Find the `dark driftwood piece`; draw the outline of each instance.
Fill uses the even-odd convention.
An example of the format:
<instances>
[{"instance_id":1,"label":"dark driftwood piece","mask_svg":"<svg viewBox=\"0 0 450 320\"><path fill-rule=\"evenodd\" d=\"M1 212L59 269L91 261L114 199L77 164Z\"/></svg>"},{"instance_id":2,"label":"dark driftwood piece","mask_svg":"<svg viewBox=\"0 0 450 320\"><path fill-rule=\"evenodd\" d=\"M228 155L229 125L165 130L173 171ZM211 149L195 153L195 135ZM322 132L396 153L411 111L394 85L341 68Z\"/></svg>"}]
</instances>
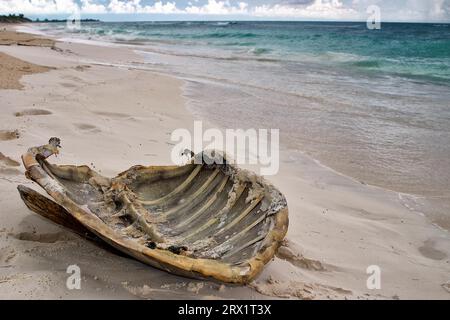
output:
<instances>
[{"instance_id":1,"label":"dark driftwood piece","mask_svg":"<svg viewBox=\"0 0 450 320\"><path fill-rule=\"evenodd\" d=\"M48 219L57 224L67 228L79 235L89 240L98 242L101 241L96 235L91 232L77 220L70 215L64 208L30 188L20 184L17 188L22 199L28 208L32 211Z\"/></svg>"},{"instance_id":2,"label":"dark driftwood piece","mask_svg":"<svg viewBox=\"0 0 450 320\"><path fill-rule=\"evenodd\" d=\"M112 253L122 256L126 256L125 254L104 242L101 238L97 237L94 233L90 232L87 228L74 218L63 207L32 189L19 184L17 188L21 197L25 204L30 210L51 221L59 225L69 229L80 236L94 243L98 246Z\"/></svg>"}]
</instances>

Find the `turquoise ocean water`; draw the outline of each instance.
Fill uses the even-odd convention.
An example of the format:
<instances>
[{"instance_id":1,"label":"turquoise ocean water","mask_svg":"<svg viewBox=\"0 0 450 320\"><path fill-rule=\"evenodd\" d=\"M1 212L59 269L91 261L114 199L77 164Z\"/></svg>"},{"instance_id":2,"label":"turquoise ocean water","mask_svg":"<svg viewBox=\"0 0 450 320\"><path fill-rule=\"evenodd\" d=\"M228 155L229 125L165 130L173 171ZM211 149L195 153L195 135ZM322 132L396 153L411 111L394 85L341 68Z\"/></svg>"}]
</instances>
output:
<instances>
[{"instance_id":1,"label":"turquoise ocean water","mask_svg":"<svg viewBox=\"0 0 450 320\"><path fill-rule=\"evenodd\" d=\"M329 167L364 182L411 195L416 207L429 213L433 220L446 227L450 227L450 24L421 24L383 23L380 30L368 30L365 23L295 22L101 22L83 24L80 30L68 31L63 24L41 24L37 26L41 31L59 36L103 41L132 46L145 57L145 66L152 70L173 74L187 80L186 93L189 99L189 108L200 117L204 117L225 128L280 128L282 147L288 150L305 152Z\"/></svg>"}]
</instances>

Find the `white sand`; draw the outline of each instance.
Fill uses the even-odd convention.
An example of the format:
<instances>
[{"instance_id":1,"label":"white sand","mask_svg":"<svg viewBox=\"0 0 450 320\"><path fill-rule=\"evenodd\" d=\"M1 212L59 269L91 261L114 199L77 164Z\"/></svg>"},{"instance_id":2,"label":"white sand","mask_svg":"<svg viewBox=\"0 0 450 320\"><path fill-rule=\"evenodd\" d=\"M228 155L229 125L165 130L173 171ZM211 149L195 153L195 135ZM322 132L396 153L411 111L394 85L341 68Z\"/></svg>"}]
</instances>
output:
<instances>
[{"instance_id":1,"label":"white sand","mask_svg":"<svg viewBox=\"0 0 450 320\"><path fill-rule=\"evenodd\" d=\"M23 76L24 90L0 90L0 137L10 137L0 142L0 190L0 298L26 299L131 298L284 298L349 299L398 298L449 299L450 263L450 241L448 233L430 224L426 218L406 207L396 193L364 185L326 169L305 157L301 165L294 165L288 161L290 155L282 154L279 174L269 178L287 197L290 214L290 225L287 237L287 247L283 247L278 258L268 265L258 279L249 286L239 287L182 278L152 268L134 260L114 255L29 211L22 202L16 189L19 183L38 189L35 184L25 179L22 166L17 166L9 160L20 162L20 156L28 147L46 143L50 136L61 137L63 147L59 157L51 160L59 163L88 164L105 175L112 176L136 164L169 164L171 147L170 134L176 128L192 128L193 119L186 109L180 80L142 70L114 67L106 64L123 64L141 60L140 56L125 48L98 47L85 44L57 43L58 50L34 47L0 46L0 51L31 63L58 68L49 72ZM67 267L75 263L81 268L82 278L81 290L66 289ZM381 269L381 290L369 290L366 286L366 267L377 264ZM18 130L20 137L14 140L14 130ZM23 112L22 116L16 117L15 112Z\"/></svg>"}]
</instances>

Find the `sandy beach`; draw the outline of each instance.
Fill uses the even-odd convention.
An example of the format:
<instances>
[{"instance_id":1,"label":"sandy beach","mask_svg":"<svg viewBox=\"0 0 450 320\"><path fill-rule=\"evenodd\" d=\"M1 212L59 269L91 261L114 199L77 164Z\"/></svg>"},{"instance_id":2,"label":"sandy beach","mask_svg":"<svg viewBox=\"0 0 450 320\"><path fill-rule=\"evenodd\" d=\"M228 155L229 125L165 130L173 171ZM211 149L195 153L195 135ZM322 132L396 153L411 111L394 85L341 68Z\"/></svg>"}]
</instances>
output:
<instances>
[{"instance_id":1,"label":"sandy beach","mask_svg":"<svg viewBox=\"0 0 450 320\"><path fill-rule=\"evenodd\" d=\"M150 165L170 164L171 132L178 128L192 129L195 117L187 111L183 80L173 76L151 72L139 67L143 57L126 47L37 40L34 36L14 33L9 26L9 31L0 31L0 189L0 299L7 299L325 299L450 299L450 238L448 232L433 224L402 199L401 194L361 183L322 166L307 156L301 155L301 164L291 162L288 154L282 151L279 174L267 178L285 194L289 205L289 230L285 242L274 259L257 279L247 286L232 286L180 277L152 268L132 259L115 255L40 217L26 208L17 191L17 185L22 184L41 192L38 186L25 178L20 156L28 147L45 144L53 135L62 139L61 155L51 160L57 163L86 164L106 176L113 176L135 164ZM73 264L80 266L82 277L81 290L67 290L67 267ZM381 274L381 289L367 289L367 268L372 265L380 266Z\"/></svg>"}]
</instances>

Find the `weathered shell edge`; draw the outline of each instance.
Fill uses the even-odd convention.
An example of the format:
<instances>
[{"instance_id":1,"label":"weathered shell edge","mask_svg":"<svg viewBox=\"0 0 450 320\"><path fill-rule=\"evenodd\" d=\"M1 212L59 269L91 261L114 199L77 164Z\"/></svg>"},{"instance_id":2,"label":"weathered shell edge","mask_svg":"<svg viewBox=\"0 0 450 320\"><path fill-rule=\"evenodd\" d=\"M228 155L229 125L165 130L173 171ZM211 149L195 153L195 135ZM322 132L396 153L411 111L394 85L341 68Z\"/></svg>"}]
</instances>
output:
<instances>
[{"instance_id":1,"label":"weathered shell edge","mask_svg":"<svg viewBox=\"0 0 450 320\"><path fill-rule=\"evenodd\" d=\"M239 284L245 284L250 282L262 271L264 266L273 258L283 239L286 234L288 226L288 210L287 206L275 214L275 224L264 240L269 245L262 247L258 253L248 260L238 265L231 265L218 261L210 259L193 258L175 254L167 250L153 249L138 245L134 242L118 236L110 227L106 225L98 218L82 209L74 202L64 195L64 190L49 176L36 159L36 155L29 151L22 156L27 177L38 183L55 201L69 212L92 232L114 247L128 254L157 268L181 275L198 278L212 278L223 282ZM169 170L174 166L158 167L158 170ZM97 175L97 173L89 168L89 174ZM153 166L148 168L157 168Z\"/></svg>"}]
</instances>

